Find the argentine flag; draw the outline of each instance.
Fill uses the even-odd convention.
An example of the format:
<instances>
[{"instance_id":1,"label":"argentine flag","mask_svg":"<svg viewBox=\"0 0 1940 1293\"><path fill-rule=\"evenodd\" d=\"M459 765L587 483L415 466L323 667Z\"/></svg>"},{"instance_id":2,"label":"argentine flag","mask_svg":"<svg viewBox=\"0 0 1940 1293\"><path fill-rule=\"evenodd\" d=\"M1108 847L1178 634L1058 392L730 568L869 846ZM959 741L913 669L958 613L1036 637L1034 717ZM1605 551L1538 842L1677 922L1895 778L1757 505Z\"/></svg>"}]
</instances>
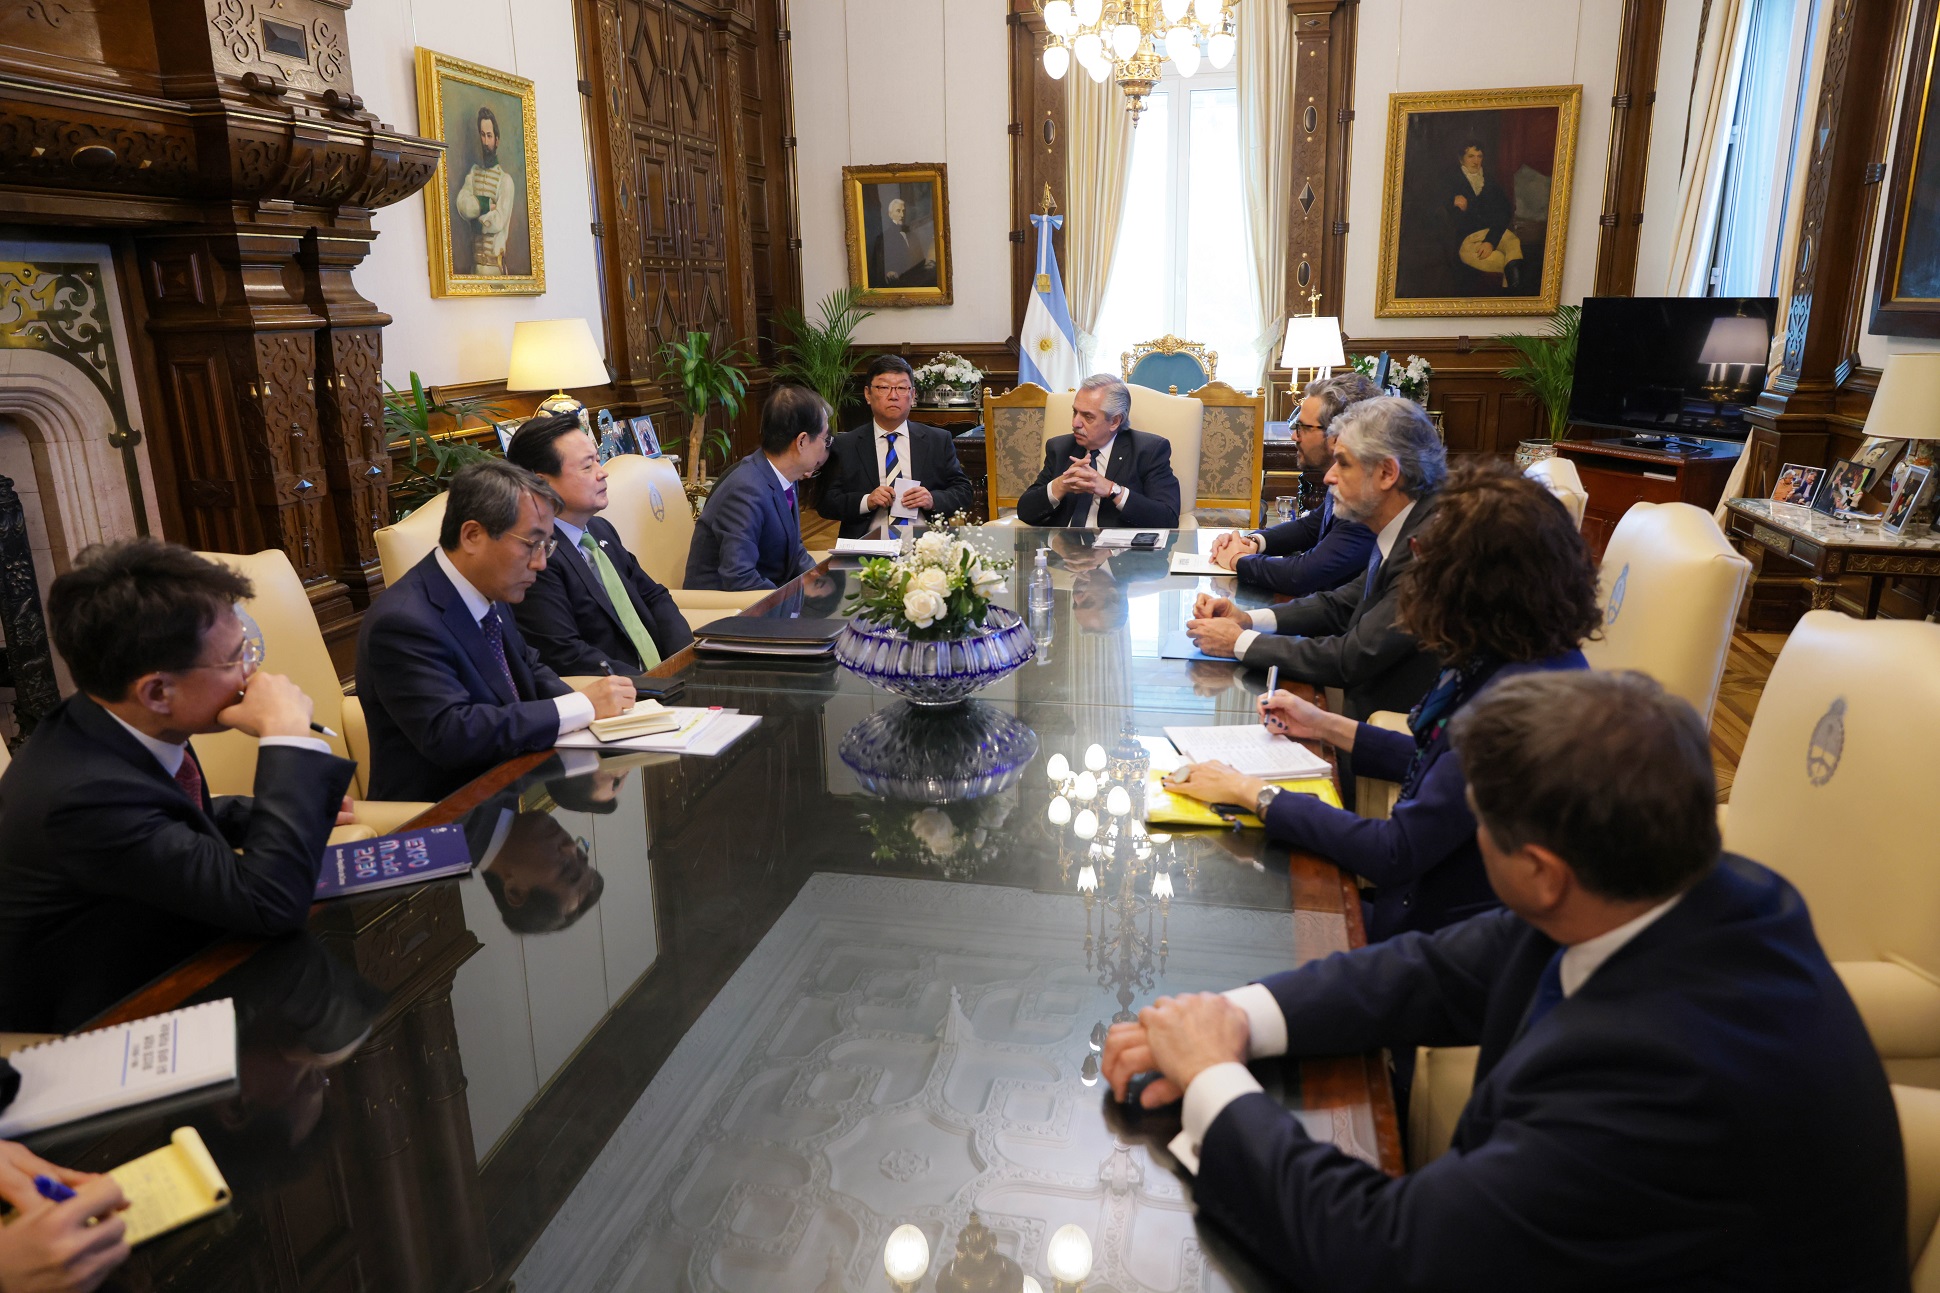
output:
<instances>
[{"instance_id":1,"label":"argentine flag","mask_svg":"<svg viewBox=\"0 0 1940 1293\"><path fill-rule=\"evenodd\" d=\"M1060 392L1076 386L1081 377L1073 327L1053 246L1051 233L1062 225L1063 216L1032 215L1038 234L1036 269L1020 339L1019 382L1033 382L1049 391Z\"/></svg>"}]
</instances>

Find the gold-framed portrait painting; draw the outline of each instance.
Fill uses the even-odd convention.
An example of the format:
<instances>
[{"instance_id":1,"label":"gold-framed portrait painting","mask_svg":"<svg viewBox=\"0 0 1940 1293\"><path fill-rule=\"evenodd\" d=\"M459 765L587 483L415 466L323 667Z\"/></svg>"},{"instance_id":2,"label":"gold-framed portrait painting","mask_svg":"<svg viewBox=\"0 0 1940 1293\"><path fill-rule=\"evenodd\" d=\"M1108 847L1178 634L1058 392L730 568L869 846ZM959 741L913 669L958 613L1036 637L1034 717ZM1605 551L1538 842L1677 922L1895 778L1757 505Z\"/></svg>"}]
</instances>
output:
<instances>
[{"instance_id":1,"label":"gold-framed portrait painting","mask_svg":"<svg viewBox=\"0 0 1940 1293\"><path fill-rule=\"evenodd\" d=\"M1581 95L1581 85L1498 90L1393 94L1389 100L1389 127L1376 314L1380 317L1553 314L1559 306Z\"/></svg>"},{"instance_id":2,"label":"gold-framed portrait painting","mask_svg":"<svg viewBox=\"0 0 1940 1293\"><path fill-rule=\"evenodd\" d=\"M882 307L904 307L952 304L953 297L946 166L942 162L843 167L845 223L851 285L862 290L859 304Z\"/></svg>"},{"instance_id":3,"label":"gold-framed portrait painting","mask_svg":"<svg viewBox=\"0 0 1940 1293\"><path fill-rule=\"evenodd\" d=\"M444 158L424 191L432 295L436 297L539 294L545 290L535 99L532 81L420 47L416 49L420 134L446 143Z\"/></svg>"}]
</instances>

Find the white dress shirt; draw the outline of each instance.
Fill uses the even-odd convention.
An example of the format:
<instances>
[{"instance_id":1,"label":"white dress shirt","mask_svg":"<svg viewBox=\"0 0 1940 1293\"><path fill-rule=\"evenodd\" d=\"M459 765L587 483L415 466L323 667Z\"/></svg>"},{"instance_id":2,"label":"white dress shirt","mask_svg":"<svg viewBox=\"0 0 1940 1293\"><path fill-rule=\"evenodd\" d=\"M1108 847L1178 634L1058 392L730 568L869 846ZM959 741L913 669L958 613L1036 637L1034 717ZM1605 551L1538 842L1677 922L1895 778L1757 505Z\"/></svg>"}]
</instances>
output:
<instances>
[{"instance_id":1,"label":"white dress shirt","mask_svg":"<svg viewBox=\"0 0 1940 1293\"><path fill-rule=\"evenodd\" d=\"M1242 632L1235 642L1234 656L1243 661L1249 646L1263 633L1277 633L1277 621L1271 607L1249 611L1252 628ZM1416 505L1412 500L1376 535L1376 545L1384 566L1397 542L1403 526Z\"/></svg>"},{"instance_id":2,"label":"white dress shirt","mask_svg":"<svg viewBox=\"0 0 1940 1293\"><path fill-rule=\"evenodd\" d=\"M587 531L564 520L555 516L554 525L565 535L564 546L570 547L581 561L597 572L597 568L591 557L580 545L582 538Z\"/></svg>"},{"instance_id":3,"label":"white dress shirt","mask_svg":"<svg viewBox=\"0 0 1940 1293\"><path fill-rule=\"evenodd\" d=\"M895 478L915 480L910 471L910 437L906 418L901 424L886 428L871 420L879 484L889 484L893 480L886 467L888 436L894 433L897 437L897 462ZM873 526L882 526L888 517L888 508L870 509L867 492L859 501L859 513L866 514L874 513L872 520Z\"/></svg>"},{"instance_id":4,"label":"white dress shirt","mask_svg":"<svg viewBox=\"0 0 1940 1293\"><path fill-rule=\"evenodd\" d=\"M436 562L457 591L475 622L481 621L493 608L492 602L481 593L459 572L441 546L433 550ZM552 700L558 711L558 733L563 734L585 728L596 717L592 701L580 692L570 691Z\"/></svg>"},{"instance_id":5,"label":"white dress shirt","mask_svg":"<svg viewBox=\"0 0 1940 1293\"><path fill-rule=\"evenodd\" d=\"M104 711L144 747L148 750L171 778L175 776L187 754L187 745L168 743L143 733L104 707ZM259 746L286 745L327 754L333 753L330 747L322 738L308 736L267 736L259 739Z\"/></svg>"},{"instance_id":6,"label":"white dress shirt","mask_svg":"<svg viewBox=\"0 0 1940 1293\"><path fill-rule=\"evenodd\" d=\"M1191 1171L1198 1172L1198 1152L1213 1122L1232 1100L1263 1089L1242 1062L1226 1062L1209 1067L1196 1077L1184 1095L1181 1132L1167 1148ZM1681 892L1630 921L1603 934L1566 948L1558 973L1564 998L1572 997L1611 956L1677 905L1683 896ZM1245 1012L1249 1023L1248 1060L1283 1055L1288 1049L1286 1020L1269 989L1256 982L1222 994Z\"/></svg>"}]
</instances>

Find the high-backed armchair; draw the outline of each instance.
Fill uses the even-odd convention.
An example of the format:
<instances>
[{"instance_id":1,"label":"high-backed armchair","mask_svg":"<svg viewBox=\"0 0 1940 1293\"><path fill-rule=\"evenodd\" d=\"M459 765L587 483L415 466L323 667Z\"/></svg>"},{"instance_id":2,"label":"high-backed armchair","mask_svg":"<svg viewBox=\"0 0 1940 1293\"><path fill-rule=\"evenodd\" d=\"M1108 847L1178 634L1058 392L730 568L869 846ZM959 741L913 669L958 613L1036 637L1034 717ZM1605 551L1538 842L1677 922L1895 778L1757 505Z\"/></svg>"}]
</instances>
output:
<instances>
[{"instance_id":1,"label":"high-backed armchair","mask_svg":"<svg viewBox=\"0 0 1940 1293\"><path fill-rule=\"evenodd\" d=\"M985 394L984 409L990 516L995 519L1015 507L1018 498L1035 480L1043 464L1045 445L1053 438L1070 430L1075 392L1050 393L1028 382L1001 396ZM1181 488L1181 528L1197 528L1191 512L1197 505L1204 405L1196 398L1169 395L1132 385L1131 425L1137 430L1166 437L1172 448L1172 466Z\"/></svg>"},{"instance_id":2,"label":"high-backed armchair","mask_svg":"<svg viewBox=\"0 0 1940 1293\"><path fill-rule=\"evenodd\" d=\"M1930 735L1940 723L1940 625L1909 621L1862 621L1818 610L1799 620L1768 678L1739 763L1724 824L1726 846L1780 871L1804 894L1820 941L1851 993L1894 1081L1940 1088L1940 877L1929 819L1922 810L1931 789Z\"/></svg>"},{"instance_id":3,"label":"high-backed armchair","mask_svg":"<svg viewBox=\"0 0 1940 1293\"><path fill-rule=\"evenodd\" d=\"M623 543L650 577L670 589L676 605L693 628L734 613L767 595L765 590L734 591L681 589L696 522L678 470L671 460L624 453L607 461L608 506L602 514L616 529Z\"/></svg>"},{"instance_id":4,"label":"high-backed armchair","mask_svg":"<svg viewBox=\"0 0 1940 1293\"><path fill-rule=\"evenodd\" d=\"M1218 381L1209 381L1193 393L1203 409L1196 505L1201 508L1244 509L1251 525L1258 517L1263 484L1263 453L1267 398L1263 389L1245 392Z\"/></svg>"},{"instance_id":5,"label":"high-backed armchair","mask_svg":"<svg viewBox=\"0 0 1940 1293\"><path fill-rule=\"evenodd\" d=\"M1155 340L1136 344L1121 355L1121 375L1129 384L1172 394L1190 394L1216 377L1218 355L1201 344L1167 334Z\"/></svg>"},{"instance_id":6,"label":"high-backed armchair","mask_svg":"<svg viewBox=\"0 0 1940 1293\"><path fill-rule=\"evenodd\" d=\"M389 833L431 806L427 803L365 800L370 754L360 701L345 695L304 588L287 556L278 549L251 554L201 553L206 558L236 569L251 581L256 595L244 606L263 632L266 669L290 677L314 702L314 721L341 734L336 737L323 736L334 752L358 763L352 786L356 824L332 840ZM250 794L254 788L257 740L235 731L194 736L193 744L211 794Z\"/></svg>"},{"instance_id":7,"label":"high-backed armchair","mask_svg":"<svg viewBox=\"0 0 1940 1293\"><path fill-rule=\"evenodd\" d=\"M1940 1226L1940 1091L1897 1085L1891 1087L1901 1127L1908 1187L1908 1247L1912 1278L1912 1293L1940 1293Z\"/></svg>"},{"instance_id":8,"label":"high-backed armchair","mask_svg":"<svg viewBox=\"0 0 1940 1293\"><path fill-rule=\"evenodd\" d=\"M1641 670L1690 703L1708 725L1729 650L1738 607L1750 576L1750 563L1732 548L1709 513L1685 503L1634 504L1611 534L1600 568L1600 601L1604 608L1603 636L1582 646L1591 668Z\"/></svg>"},{"instance_id":9,"label":"high-backed armchair","mask_svg":"<svg viewBox=\"0 0 1940 1293\"><path fill-rule=\"evenodd\" d=\"M386 586L394 584L437 546L445 511L447 496L441 492L394 524L375 530L374 537Z\"/></svg>"},{"instance_id":10,"label":"high-backed armchair","mask_svg":"<svg viewBox=\"0 0 1940 1293\"><path fill-rule=\"evenodd\" d=\"M1575 465L1569 458L1553 457L1530 464L1524 474L1543 483L1564 506L1580 531L1589 497Z\"/></svg>"}]
</instances>

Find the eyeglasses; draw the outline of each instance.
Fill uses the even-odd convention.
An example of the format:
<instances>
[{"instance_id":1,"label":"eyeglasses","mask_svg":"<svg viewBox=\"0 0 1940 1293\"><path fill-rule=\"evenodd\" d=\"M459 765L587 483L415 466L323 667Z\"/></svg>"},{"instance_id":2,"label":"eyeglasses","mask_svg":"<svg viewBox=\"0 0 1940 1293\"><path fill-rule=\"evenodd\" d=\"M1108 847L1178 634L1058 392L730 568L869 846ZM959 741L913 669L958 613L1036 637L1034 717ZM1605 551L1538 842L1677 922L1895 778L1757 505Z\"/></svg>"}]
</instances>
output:
<instances>
[{"instance_id":1,"label":"eyeglasses","mask_svg":"<svg viewBox=\"0 0 1940 1293\"><path fill-rule=\"evenodd\" d=\"M266 644L260 627L239 603L233 610L243 629L243 637L238 656L227 661L187 666L183 671L200 670L228 670L240 667L244 678L248 678L260 669L266 656Z\"/></svg>"},{"instance_id":2,"label":"eyeglasses","mask_svg":"<svg viewBox=\"0 0 1940 1293\"><path fill-rule=\"evenodd\" d=\"M1326 429L1324 425L1318 423L1303 421L1296 421L1293 425L1297 428L1303 430L1323 431Z\"/></svg>"},{"instance_id":3,"label":"eyeglasses","mask_svg":"<svg viewBox=\"0 0 1940 1293\"><path fill-rule=\"evenodd\" d=\"M528 563L534 554L549 558L556 552L559 541L556 534L540 539L529 539L516 534L508 536L527 546L527 557Z\"/></svg>"},{"instance_id":4,"label":"eyeglasses","mask_svg":"<svg viewBox=\"0 0 1940 1293\"><path fill-rule=\"evenodd\" d=\"M907 384L893 385L888 386L879 384L872 384L868 389L880 395L909 395L913 393L913 387Z\"/></svg>"}]
</instances>

